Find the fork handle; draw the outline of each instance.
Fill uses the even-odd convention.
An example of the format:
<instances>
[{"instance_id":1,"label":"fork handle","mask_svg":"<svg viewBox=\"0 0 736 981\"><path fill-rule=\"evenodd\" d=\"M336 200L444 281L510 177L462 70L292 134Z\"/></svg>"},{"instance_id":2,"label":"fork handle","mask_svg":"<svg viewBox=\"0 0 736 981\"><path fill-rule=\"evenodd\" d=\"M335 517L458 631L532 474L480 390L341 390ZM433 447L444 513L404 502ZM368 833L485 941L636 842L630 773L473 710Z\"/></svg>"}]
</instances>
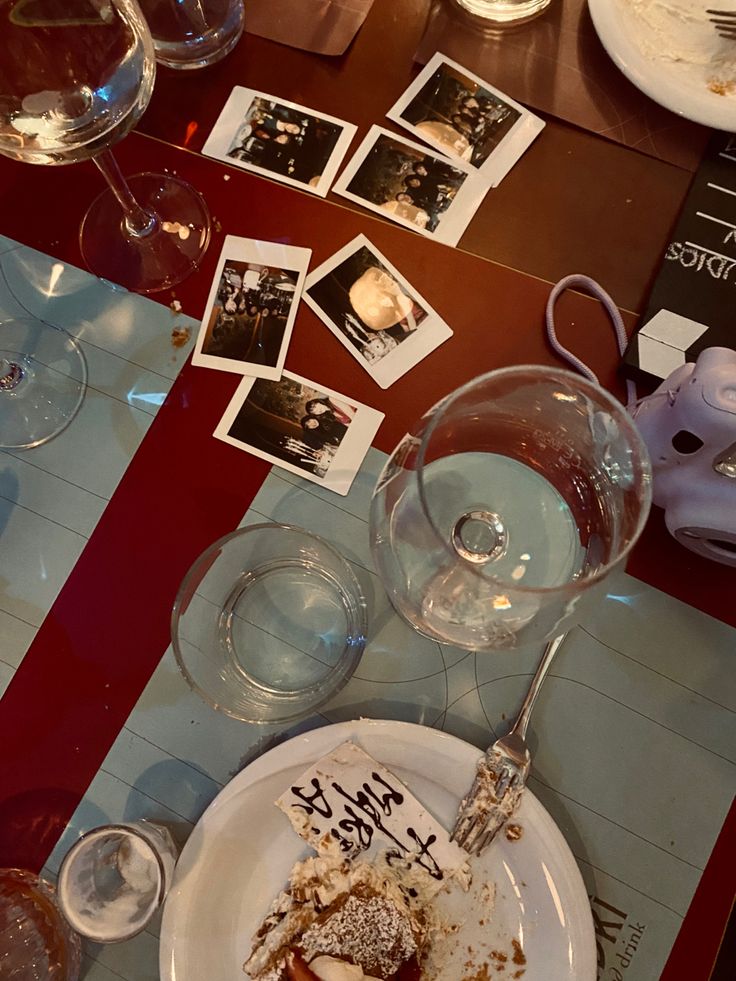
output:
<instances>
[{"instance_id":1,"label":"fork handle","mask_svg":"<svg viewBox=\"0 0 736 981\"><path fill-rule=\"evenodd\" d=\"M534 704L553 660L559 648L567 636L567 631L547 643L517 718L510 732L517 734L523 739L525 738L529 720Z\"/></svg>"}]
</instances>

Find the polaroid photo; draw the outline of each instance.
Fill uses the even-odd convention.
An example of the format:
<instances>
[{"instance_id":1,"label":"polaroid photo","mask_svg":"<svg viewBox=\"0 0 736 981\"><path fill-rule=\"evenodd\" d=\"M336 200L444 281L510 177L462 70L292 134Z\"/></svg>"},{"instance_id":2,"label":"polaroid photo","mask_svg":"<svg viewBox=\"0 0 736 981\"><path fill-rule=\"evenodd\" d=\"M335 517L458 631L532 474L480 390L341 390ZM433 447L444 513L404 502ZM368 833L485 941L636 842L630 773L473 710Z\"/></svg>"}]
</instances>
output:
<instances>
[{"instance_id":1,"label":"polaroid photo","mask_svg":"<svg viewBox=\"0 0 736 981\"><path fill-rule=\"evenodd\" d=\"M377 126L372 126L368 134L334 185L335 192L410 229L450 245L456 245L487 192L489 185L475 169L463 161L450 161L413 142Z\"/></svg>"},{"instance_id":2,"label":"polaroid photo","mask_svg":"<svg viewBox=\"0 0 736 981\"><path fill-rule=\"evenodd\" d=\"M247 170L325 197L357 129L352 123L318 113L294 103L247 88L235 86L203 148L203 153Z\"/></svg>"},{"instance_id":3,"label":"polaroid photo","mask_svg":"<svg viewBox=\"0 0 736 981\"><path fill-rule=\"evenodd\" d=\"M303 298L381 388L387 388L452 335L451 329L364 235L360 235L308 275L305 283Z\"/></svg>"},{"instance_id":4,"label":"polaroid photo","mask_svg":"<svg viewBox=\"0 0 736 981\"><path fill-rule=\"evenodd\" d=\"M414 82L388 112L387 117L451 158L460 160L478 170L493 187L500 182L546 125L544 121L477 76L438 52L430 60Z\"/></svg>"},{"instance_id":5,"label":"polaroid photo","mask_svg":"<svg viewBox=\"0 0 736 981\"><path fill-rule=\"evenodd\" d=\"M312 250L231 236L226 236L192 357L196 365L274 380L280 379Z\"/></svg>"},{"instance_id":6,"label":"polaroid photo","mask_svg":"<svg viewBox=\"0 0 736 981\"><path fill-rule=\"evenodd\" d=\"M214 433L215 437L338 493L346 496L384 416L382 413L318 384L285 371L280 380L243 379Z\"/></svg>"}]
</instances>

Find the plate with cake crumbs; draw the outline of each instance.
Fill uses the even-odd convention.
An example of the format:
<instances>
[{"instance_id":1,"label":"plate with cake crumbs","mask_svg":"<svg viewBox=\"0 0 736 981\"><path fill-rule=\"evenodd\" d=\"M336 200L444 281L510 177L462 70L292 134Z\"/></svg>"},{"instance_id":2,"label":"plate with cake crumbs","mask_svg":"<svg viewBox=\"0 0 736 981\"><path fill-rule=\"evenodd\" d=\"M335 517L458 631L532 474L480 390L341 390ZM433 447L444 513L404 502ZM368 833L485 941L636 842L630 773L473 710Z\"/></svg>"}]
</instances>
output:
<instances>
[{"instance_id":1,"label":"plate with cake crumbs","mask_svg":"<svg viewBox=\"0 0 736 981\"><path fill-rule=\"evenodd\" d=\"M596 973L595 935L586 889L573 856L555 823L528 789L516 813L483 856L471 858L448 839L459 801L471 785L480 750L444 732L408 723L362 720L328 726L296 737L272 749L243 770L219 794L196 825L182 853L164 910L160 944L161 981L403 981L594 981Z\"/></svg>"},{"instance_id":2,"label":"plate with cake crumbs","mask_svg":"<svg viewBox=\"0 0 736 981\"><path fill-rule=\"evenodd\" d=\"M597 34L610 57L631 82L656 102L683 117L704 125L729 132L736 130L736 42L719 37L709 20L708 9L720 6L709 0L588 0L588 6Z\"/></svg>"}]
</instances>

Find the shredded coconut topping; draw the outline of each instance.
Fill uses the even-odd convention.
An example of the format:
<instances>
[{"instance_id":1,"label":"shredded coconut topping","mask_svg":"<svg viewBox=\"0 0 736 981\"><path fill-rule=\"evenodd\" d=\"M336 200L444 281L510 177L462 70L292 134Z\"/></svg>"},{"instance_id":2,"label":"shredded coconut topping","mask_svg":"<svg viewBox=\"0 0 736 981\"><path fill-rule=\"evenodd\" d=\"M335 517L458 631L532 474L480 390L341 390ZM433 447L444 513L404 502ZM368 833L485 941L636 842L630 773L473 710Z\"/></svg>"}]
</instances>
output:
<instances>
[{"instance_id":1,"label":"shredded coconut topping","mask_svg":"<svg viewBox=\"0 0 736 981\"><path fill-rule=\"evenodd\" d=\"M350 895L341 906L321 923L317 922L306 931L298 943L309 961L318 954L327 954L349 960L361 967L364 972L389 977L418 949L409 920L392 902L379 896L361 897Z\"/></svg>"}]
</instances>

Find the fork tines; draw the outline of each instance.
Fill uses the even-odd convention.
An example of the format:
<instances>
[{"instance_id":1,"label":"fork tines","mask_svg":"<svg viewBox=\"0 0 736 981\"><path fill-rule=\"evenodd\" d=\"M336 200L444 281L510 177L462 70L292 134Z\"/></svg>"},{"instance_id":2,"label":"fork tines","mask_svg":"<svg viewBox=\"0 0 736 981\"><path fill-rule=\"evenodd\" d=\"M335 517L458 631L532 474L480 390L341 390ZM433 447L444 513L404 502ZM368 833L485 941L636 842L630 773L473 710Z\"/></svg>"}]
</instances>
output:
<instances>
[{"instance_id":1,"label":"fork tines","mask_svg":"<svg viewBox=\"0 0 736 981\"><path fill-rule=\"evenodd\" d=\"M736 10L723 10L709 9L705 11L709 16L710 20L716 28L718 34L722 37L732 40L736 40Z\"/></svg>"}]
</instances>

